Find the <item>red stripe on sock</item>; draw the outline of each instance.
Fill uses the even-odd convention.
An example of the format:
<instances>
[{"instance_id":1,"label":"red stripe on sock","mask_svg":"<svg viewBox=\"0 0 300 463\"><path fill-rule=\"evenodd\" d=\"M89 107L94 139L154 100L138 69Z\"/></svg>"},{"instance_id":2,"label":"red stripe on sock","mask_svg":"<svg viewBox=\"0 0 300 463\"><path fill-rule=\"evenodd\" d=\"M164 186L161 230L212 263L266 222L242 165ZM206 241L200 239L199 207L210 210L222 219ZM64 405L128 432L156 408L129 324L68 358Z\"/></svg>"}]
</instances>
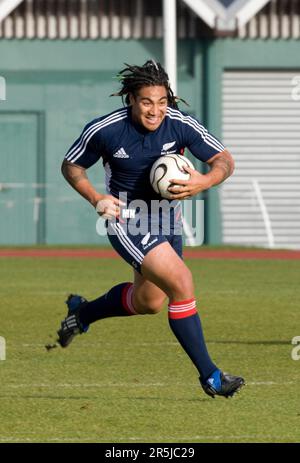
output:
<instances>
[{"instance_id":1,"label":"red stripe on sock","mask_svg":"<svg viewBox=\"0 0 300 463\"><path fill-rule=\"evenodd\" d=\"M178 305L183 305L188 304L195 301L195 299L193 298L191 299L181 301L177 301L171 302L170 301L169 306L172 305L172 306L175 305L175 306Z\"/></svg>"},{"instance_id":2,"label":"red stripe on sock","mask_svg":"<svg viewBox=\"0 0 300 463\"><path fill-rule=\"evenodd\" d=\"M192 309L184 312L168 312L168 317L171 319L180 319L189 317L197 313L196 307Z\"/></svg>"},{"instance_id":3,"label":"red stripe on sock","mask_svg":"<svg viewBox=\"0 0 300 463\"><path fill-rule=\"evenodd\" d=\"M195 298L183 301L175 301L169 304L168 309L168 317L171 319L180 319L189 317L197 313L196 307L196 303Z\"/></svg>"},{"instance_id":4,"label":"red stripe on sock","mask_svg":"<svg viewBox=\"0 0 300 463\"><path fill-rule=\"evenodd\" d=\"M129 290L133 285L132 283L128 283L123 289L122 292L122 305L126 312L130 315L135 315L130 308L127 303L127 294Z\"/></svg>"}]
</instances>

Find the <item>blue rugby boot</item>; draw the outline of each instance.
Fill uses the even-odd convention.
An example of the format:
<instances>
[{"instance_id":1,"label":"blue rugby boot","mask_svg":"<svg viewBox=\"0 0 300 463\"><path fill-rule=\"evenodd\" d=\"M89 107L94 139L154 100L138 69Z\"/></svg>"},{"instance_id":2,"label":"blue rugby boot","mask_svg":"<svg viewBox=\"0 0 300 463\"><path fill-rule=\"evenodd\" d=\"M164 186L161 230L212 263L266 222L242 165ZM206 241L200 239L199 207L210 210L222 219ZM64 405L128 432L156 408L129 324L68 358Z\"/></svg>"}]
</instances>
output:
<instances>
[{"instance_id":1,"label":"blue rugby boot","mask_svg":"<svg viewBox=\"0 0 300 463\"><path fill-rule=\"evenodd\" d=\"M84 325L80 322L79 318L80 310L89 302L81 296L77 295L70 294L66 302L68 309L67 317L61 322L61 328L57 331L58 337L57 341L61 347L67 347L71 343L73 339L77 334L81 334L87 331L90 325Z\"/></svg>"},{"instance_id":2,"label":"blue rugby boot","mask_svg":"<svg viewBox=\"0 0 300 463\"><path fill-rule=\"evenodd\" d=\"M245 385L245 380L241 377L233 376L221 371L217 369L212 374L205 382L200 381L201 385L203 389L207 394L213 398L217 395L227 397L225 398L231 397L241 389L241 387Z\"/></svg>"}]
</instances>

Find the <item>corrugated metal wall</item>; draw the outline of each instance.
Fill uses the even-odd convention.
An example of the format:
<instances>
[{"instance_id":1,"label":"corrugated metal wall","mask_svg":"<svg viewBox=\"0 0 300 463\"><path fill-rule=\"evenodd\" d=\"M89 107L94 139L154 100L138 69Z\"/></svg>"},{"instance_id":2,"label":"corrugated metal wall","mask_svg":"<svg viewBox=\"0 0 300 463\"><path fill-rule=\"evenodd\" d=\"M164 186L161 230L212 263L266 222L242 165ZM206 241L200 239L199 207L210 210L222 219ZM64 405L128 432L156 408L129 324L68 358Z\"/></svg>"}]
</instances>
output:
<instances>
[{"instance_id":1,"label":"corrugated metal wall","mask_svg":"<svg viewBox=\"0 0 300 463\"><path fill-rule=\"evenodd\" d=\"M223 215L223 242L230 244L243 244L259 246L269 246L300 249L300 135L299 128L300 110L299 91L300 77L297 78L297 72L263 72L257 71L237 72L225 72L223 78L223 141L234 154L236 162L236 172L229 182L224 184L221 189L221 203Z\"/></svg>"}]
</instances>

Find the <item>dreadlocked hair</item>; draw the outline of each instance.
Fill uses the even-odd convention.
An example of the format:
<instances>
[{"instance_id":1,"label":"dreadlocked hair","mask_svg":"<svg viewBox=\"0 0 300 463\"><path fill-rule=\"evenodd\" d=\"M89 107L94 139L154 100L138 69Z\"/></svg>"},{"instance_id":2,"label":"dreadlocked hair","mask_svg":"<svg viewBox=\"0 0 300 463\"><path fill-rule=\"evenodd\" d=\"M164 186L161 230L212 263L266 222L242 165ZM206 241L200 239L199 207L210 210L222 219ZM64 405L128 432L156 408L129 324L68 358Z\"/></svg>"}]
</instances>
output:
<instances>
[{"instance_id":1,"label":"dreadlocked hair","mask_svg":"<svg viewBox=\"0 0 300 463\"><path fill-rule=\"evenodd\" d=\"M115 93L109 96L121 96L124 106L124 96L127 107L130 103L129 94L135 96L140 88L147 86L164 86L167 92L168 106L178 109L177 101L182 101L187 105L188 105L184 100L174 95L170 85L168 76L161 64L152 60L148 60L143 66L131 65L124 63L126 66L117 76L121 83L122 87L119 92Z\"/></svg>"}]
</instances>

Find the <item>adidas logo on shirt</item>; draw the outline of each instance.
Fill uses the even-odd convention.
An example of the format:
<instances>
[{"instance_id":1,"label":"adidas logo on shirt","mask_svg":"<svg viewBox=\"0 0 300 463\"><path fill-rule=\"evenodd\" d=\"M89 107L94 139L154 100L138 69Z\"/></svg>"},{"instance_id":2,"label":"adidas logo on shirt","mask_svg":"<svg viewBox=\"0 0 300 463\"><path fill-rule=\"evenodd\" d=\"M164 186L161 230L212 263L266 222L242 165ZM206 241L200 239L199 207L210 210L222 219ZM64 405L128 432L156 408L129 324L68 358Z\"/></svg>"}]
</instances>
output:
<instances>
[{"instance_id":1,"label":"adidas logo on shirt","mask_svg":"<svg viewBox=\"0 0 300 463\"><path fill-rule=\"evenodd\" d=\"M122 146L117 152L113 154L113 157L118 158L129 158L129 156L126 152Z\"/></svg>"}]
</instances>

